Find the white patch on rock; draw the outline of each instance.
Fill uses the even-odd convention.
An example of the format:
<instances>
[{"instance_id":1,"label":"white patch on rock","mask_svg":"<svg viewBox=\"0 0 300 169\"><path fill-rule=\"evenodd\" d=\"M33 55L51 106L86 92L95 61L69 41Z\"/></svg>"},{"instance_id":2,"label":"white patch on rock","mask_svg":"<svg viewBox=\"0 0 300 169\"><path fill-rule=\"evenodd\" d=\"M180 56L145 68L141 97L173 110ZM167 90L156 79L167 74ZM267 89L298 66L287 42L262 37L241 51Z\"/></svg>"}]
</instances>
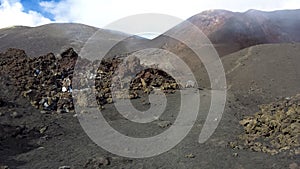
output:
<instances>
[{"instance_id":1,"label":"white patch on rock","mask_svg":"<svg viewBox=\"0 0 300 169\"><path fill-rule=\"evenodd\" d=\"M62 92L66 92L67 90L67 88L66 87L62 87Z\"/></svg>"},{"instance_id":2,"label":"white patch on rock","mask_svg":"<svg viewBox=\"0 0 300 169\"><path fill-rule=\"evenodd\" d=\"M191 80L188 80L186 83L185 88L194 88L195 86L195 82Z\"/></svg>"}]
</instances>

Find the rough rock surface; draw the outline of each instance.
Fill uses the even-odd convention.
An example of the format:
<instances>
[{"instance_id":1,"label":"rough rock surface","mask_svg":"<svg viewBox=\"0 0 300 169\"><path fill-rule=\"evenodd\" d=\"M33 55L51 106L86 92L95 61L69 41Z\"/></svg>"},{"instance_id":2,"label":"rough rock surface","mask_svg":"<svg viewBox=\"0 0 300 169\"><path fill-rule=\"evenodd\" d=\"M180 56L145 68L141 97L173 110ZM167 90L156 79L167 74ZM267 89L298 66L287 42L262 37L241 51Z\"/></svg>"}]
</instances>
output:
<instances>
[{"instance_id":1,"label":"rough rock surface","mask_svg":"<svg viewBox=\"0 0 300 169\"><path fill-rule=\"evenodd\" d=\"M300 95L296 95L295 97L286 98L282 100L273 103L262 105L260 107L260 111L256 113L252 116L246 117L239 122L244 128L245 133L239 136L240 141L242 144L241 146L247 149L250 149L257 152L261 152L268 153L274 155L282 152L291 155L300 155ZM232 148L239 148L238 144L231 143Z\"/></svg>"},{"instance_id":2,"label":"rough rock surface","mask_svg":"<svg viewBox=\"0 0 300 169\"><path fill-rule=\"evenodd\" d=\"M289 63L290 62L297 64L298 52L294 52L293 48L274 46L266 52L258 51L263 53L256 58L257 62L252 61L251 58L235 71L230 74L233 80L227 83L234 85L228 93L228 99L224 113L215 132L209 140L203 144L198 143L199 134L202 128L210 106L211 100L210 90L206 89L199 91L201 95L200 110L194 126L186 138L179 144L169 151L157 156L143 159L134 159L117 156L101 148L92 141L83 130L75 115L71 113L54 113L57 111L40 111L30 105L28 99L21 97L19 86L15 85L16 77L6 78L5 75L10 75L9 71L2 71L3 66L1 66L0 87L0 99L2 103L0 107L0 127L9 132L4 132L7 137L0 141L0 167L15 169L16 168L28 169L37 168L57 168L61 167L78 169L99 166L103 168L122 168L126 169L155 168L180 168L232 168L236 169L259 168L268 168L279 169L286 168L295 169L299 168L299 155L293 156L287 156L284 152L273 156L262 152L254 152L246 150L228 148L227 143L244 130L238 123L244 116L257 111L257 105L268 103L272 100L299 92L299 77L290 72L297 72L297 66ZM180 95L178 91L173 94L167 95L167 107L161 118L149 124L135 124L118 113L113 104L107 104L101 112L105 117L110 125L120 132L128 136L144 138L162 133L173 125L180 108ZM260 77L257 72L269 72L273 74L261 75L265 81L257 79L261 84L257 83L255 90L262 93L254 93L252 98L248 93L253 76ZM147 98L141 97L130 101L139 110L147 110L149 106ZM283 56L286 51L295 53L295 57L288 60ZM253 64L252 68L260 71L247 73L251 68L249 61ZM24 131L20 136L11 133L17 133L22 127ZM260 88L266 87L270 92L262 92ZM90 62L83 62L83 68L88 66ZM268 77L273 77L276 81L270 81ZM229 63L235 63L236 59L232 59ZM264 71L258 68L261 63ZM236 65L228 64L230 69ZM269 83L277 85L270 88ZM281 76L278 80L274 75ZM69 84L67 79L64 84ZM285 86L286 90L280 91ZM261 97L264 102L259 102ZM257 58L266 59L261 61ZM272 64L275 68L268 66Z\"/></svg>"},{"instance_id":3,"label":"rough rock surface","mask_svg":"<svg viewBox=\"0 0 300 169\"><path fill-rule=\"evenodd\" d=\"M147 94L155 87L165 91L178 89L179 87L173 78L162 71L152 68L146 69L146 67L142 66L138 58L128 58L124 64L121 64L124 58L125 57L118 57L105 59L100 62L97 60L93 62L79 57L75 51L71 48L63 52L60 57L58 57L51 53L35 58L29 58L23 50L14 49L10 49L6 52L1 54L0 69L0 75L9 75L23 96L28 98L33 106L43 111L72 112L74 108L72 96L73 91L72 86L73 83L86 84L95 84L97 102L101 107L105 104L113 102L111 93L112 81L113 78L119 78L114 80L114 86L121 90L128 87L130 90L129 98L137 98L138 96L137 90L142 90ZM87 72L81 77L81 81L72 82L75 64L78 58L82 65L78 66L81 72L84 72L89 67L98 67L97 71L91 70L98 73ZM87 106L87 103L91 103L90 96L82 94L82 100L78 100L82 106ZM127 78L133 79L126 84L121 81ZM0 104L5 104L1 101L0 99ZM91 82L85 83L86 80ZM92 86L85 86L88 88ZM124 98L124 96L119 97Z\"/></svg>"}]
</instances>

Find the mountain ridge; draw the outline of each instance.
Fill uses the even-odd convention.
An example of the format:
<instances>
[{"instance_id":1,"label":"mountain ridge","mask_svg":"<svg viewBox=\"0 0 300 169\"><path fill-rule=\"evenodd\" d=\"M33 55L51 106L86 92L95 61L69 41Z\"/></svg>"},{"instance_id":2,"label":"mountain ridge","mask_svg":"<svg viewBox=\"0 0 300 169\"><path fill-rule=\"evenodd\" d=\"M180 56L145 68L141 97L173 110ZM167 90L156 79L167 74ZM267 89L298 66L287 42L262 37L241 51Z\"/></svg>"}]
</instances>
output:
<instances>
[{"instance_id":1,"label":"mountain ridge","mask_svg":"<svg viewBox=\"0 0 300 169\"><path fill-rule=\"evenodd\" d=\"M204 11L189 18L173 28L152 40L144 39L137 36L133 36L113 49L119 51L115 53L124 53L151 47L165 49L177 53L181 53L188 50L188 47L165 36L165 34L176 34L180 33L188 39L192 40L196 37L193 32L189 32L190 26L185 23L189 22L198 27L209 39L221 57L248 47L259 44L278 43L300 42L300 35L299 31L300 25L300 18L294 17L300 14L300 10L285 10L266 12L252 9L245 12L235 12L217 9ZM87 25L74 23L53 23L36 27L27 27L19 26L8 28L0 29L0 51L4 51L10 47L23 49L31 56L37 56L51 52L58 54L71 47L79 53L86 41L98 31L103 38L99 41L104 47L109 45L112 41L117 40L130 35L120 32L92 27ZM186 55L190 55L189 51Z\"/></svg>"}]
</instances>

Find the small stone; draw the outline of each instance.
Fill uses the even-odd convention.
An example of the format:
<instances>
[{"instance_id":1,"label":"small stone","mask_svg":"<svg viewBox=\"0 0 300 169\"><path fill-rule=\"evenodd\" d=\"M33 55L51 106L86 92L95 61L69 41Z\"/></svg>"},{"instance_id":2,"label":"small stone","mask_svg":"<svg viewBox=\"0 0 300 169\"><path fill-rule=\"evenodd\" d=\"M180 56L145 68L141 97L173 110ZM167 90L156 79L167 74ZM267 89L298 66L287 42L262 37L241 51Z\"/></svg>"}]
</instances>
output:
<instances>
[{"instance_id":1,"label":"small stone","mask_svg":"<svg viewBox=\"0 0 300 169\"><path fill-rule=\"evenodd\" d=\"M195 155L191 153L191 154L186 155L185 157L188 158L195 158Z\"/></svg>"},{"instance_id":2,"label":"small stone","mask_svg":"<svg viewBox=\"0 0 300 169\"><path fill-rule=\"evenodd\" d=\"M42 114L46 114L48 112L43 110L39 112Z\"/></svg>"},{"instance_id":3,"label":"small stone","mask_svg":"<svg viewBox=\"0 0 300 169\"><path fill-rule=\"evenodd\" d=\"M146 105L151 105L151 103L147 101L148 102L144 102L141 104Z\"/></svg>"},{"instance_id":4,"label":"small stone","mask_svg":"<svg viewBox=\"0 0 300 169\"><path fill-rule=\"evenodd\" d=\"M45 147L38 147L37 150L41 150L45 149Z\"/></svg>"},{"instance_id":5,"label":"small stone","mask_svg":"<svg viewBox=\"0 0 300 169\"><path fill-rule=\"evenodd\" d=\"M109 163L111 163L109 158L107 157L98 157L96 158L92 158L87 161L85 165L85 168L97 169L103 166L107 166L111 164Z\"/></svg>"},{"instance_id":6,"label":"small stone","mask_svg":"<svg viewBox=\"0 0 300 169\"><path fill-rule=\"evenodd\" d=\"M161 128L166 128L172 125L173 124L169 121L163 121L159 123L158 122L158 126Z\"/></svg>"},{"instance_id":7,"label":"small stone","mask_svg":"<svg viewBox=\"0 0 300 169\"><path fill-rule=\"evenodd\" d=\"M11 114L12 119L13 118L18 118L22 117L22 115L15 111Z\"/></svg>"},{"instance_id":8,"label":"small stone","mask_svg":"<svg viewBox=\"0 0 300 169\"><path fill-rule=\"evenodd\" d=\"M229 142L228 144L230 148L235 149L239 148L238 147L238 143L236 142Z\"/></svg>"},{"instance_id":9,"label":"small stone","mask_svg":"<svg viewBox=\"0 0 300 169\"><path fill-rule=\"evenodd\" d=\"M194 88L195 86L195 82L191 80L188 80L185 85L185 88Z\"/></svg>"},{"instance_id":10,"label":"small stone","mask_svg":"<svg viewBox=\"0 0 300 169\"><path fill-rule=\"evenodd\" d=\"M144 79L141 78L141 82L144 89L145 87L146 89L147 85Z\"/></svg>"},{"instance_id":11,"label":"small stone","mask_svg":"<svg viewBox=\"0 0 300 169\"><path fill-rule=\"evenodd\" d=\"M238 153L233 153L233 157L238 157Z\"/></svg>"},{"instance_id":12,"label":"small stone","mask_svg":"<svg viewBox=\"0 0 300 169\"><path fill-rule=\"evenodd\" d=\"M9 169L9 167L7 166L0 166L0 169Z\"/></svg>"},{"instance_id":13,"label":"small stone","mask_svg":"<svg viewBox=\"0 0 300 169\"><path fill-rule=\"evenodd\" d=\"M300 145L297 139L300 135L300 126L298 122L300 119L300 105L299 103L300 99L300 95L297 95L293 97L287 97L272 103L259 106L260 111L249 117L245 117L240 123L244 128L245 133L239 137L243 143L244 142L245 147L257 152L262 152L267 153L273 155L280 153L285 153L290 152L290 155L298 155L297 149L298 150ZM262 140L268 141L264 143Z\"/></svg>"},{"instance_id":14,"label":"small stone","mask_svg":"<svg viewBox=\"0 0 300 169\"><path fill-rule=\"evenodd\" d=\"M23 92L23 96L26 97L28 97L28 93L29 94L33 91L31 89L27 91L25 91Z\"/></svg>"},{"instance_id":15,"label":"small stone","mask_svg":"<svg viewBox=\"0 0 300 169\"><path fill-rule=\"evenodd\" d=\"M61 166L57 169L71 169L71 167L69 166Z\"/></svg>"},{"instance_id":16,"label":"small stone","mask_svg":"<svg viewBox=\"0 0 300 169\"><path fill-rule=\"evenodd\" d=\"M90 113L86 110L81 110L80 114L85 114Z\"/></svg>"},{"instance_id":17,"label":"small stone","mask_svg":"<svg viewBox=\"0 0 300 169\"><path fill-rule=\"evenodd\" d=\"M67 92L67 88L66 87L62 87L62 92Z\"/></svg>"},{"instance_id":18,"label":"small stone","mask_svg":"<svg viewBox=\"0 0 300 169\"><path fill-rule=\"evenodd\" d=\"M39 130L41 134L45 133L45 131L46 131L48 127L46 126L44 127Z\"/></svg>"},{"instance_id":19,"label":"small stone","mask_svg":"<svg viewBox=\"0 0 300 169\"><path fill-rule=\"evenodd\" d=\"M149 94L151 90L152 89L146 88L144 89L144 93Z\"/></svg>"},{"instance_id":20,"label":"small stone","mask_svg":"<svg viewBox=\"0 0 300 169\"><path fill-rule=\"evenodd\" d=\"M111 98L107 98L107 103L109 104L113 103L113 99Z\"/></svg>"},{"instance_id":21,"label":"small stone","mask_svg":"<svg viewBox=\"0 0 300 169\"><path fill-rule=\"evenodd\" d=\"M46 101L43 106L46 108L50 107L49 106L49 105Z\"/></svg>"}]
</instances>

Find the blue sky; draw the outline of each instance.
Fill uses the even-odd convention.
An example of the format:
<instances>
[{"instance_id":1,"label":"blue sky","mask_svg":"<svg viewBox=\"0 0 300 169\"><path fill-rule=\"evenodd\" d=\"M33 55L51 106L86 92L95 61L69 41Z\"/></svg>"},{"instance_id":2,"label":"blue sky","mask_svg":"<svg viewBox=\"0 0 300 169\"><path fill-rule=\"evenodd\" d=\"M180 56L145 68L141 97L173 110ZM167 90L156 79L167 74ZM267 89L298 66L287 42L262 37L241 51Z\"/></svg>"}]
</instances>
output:
<instances>
[{"instance_id":1,"label":"blue sky","mask_svg":"<svg viewBox=\"0 0 300 169\"><path fill-rule=\"evenodd\" d=\"M35 26L56 22L72 22L81 23L101 28L112 22L127 16L144 13L158 13L171 15L182 19L186 19L205 10L216 9L222 9L240 12L246 11L249 9L254 9L268 11L287 9L300 9L300 5L299 0L219 0L140 0L0 0L0 28L16 25Z\"/></svg>"},{"instance_id":2,"label":"blue sky","mask_svg":"<svg viewBox=\"0 0 300 169\"><path fill-rule=\"evenodd\" d=\"M54 21L54 15L44 10L39 4L41 1L42 0L20 0L21 4L23 5L24 11L25 12L29 12L30 10L32 11L36 11L40 13L47 18L48 18L52 21ZM43 0L45 1L49 1L49 2L52 0ZM57 2L60 0L56 0L53 2Z\"/></svg>"}]
</instances>

